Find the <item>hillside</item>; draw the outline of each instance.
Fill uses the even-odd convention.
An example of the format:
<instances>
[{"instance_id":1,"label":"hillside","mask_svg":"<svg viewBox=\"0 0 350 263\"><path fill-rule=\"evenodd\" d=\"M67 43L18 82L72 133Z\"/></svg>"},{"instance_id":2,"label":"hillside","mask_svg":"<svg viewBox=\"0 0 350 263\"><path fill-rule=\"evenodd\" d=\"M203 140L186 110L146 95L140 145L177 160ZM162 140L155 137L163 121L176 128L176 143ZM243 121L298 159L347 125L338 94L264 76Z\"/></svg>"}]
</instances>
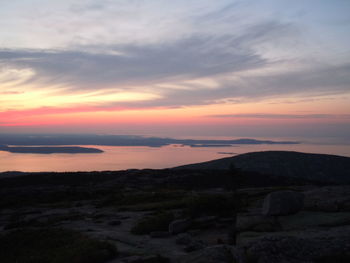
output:
<instances>
[{"instance_id":1,"label":"hillside","mask_svg":"<svg viewBox=\"0 0 350 263\"><path fill-rule=\"evenodd\" d=\"M232 163L235 167L245 171L250 171L279 176L299 178L328 183L350 183L350 158L348 157L322 154L316 154L285 151L267 151L263 152L256 152L248 153L226 158L200 163L181 166L174 169L197 169L228 170Z\"/></svg>"},{"instance_id":2,"label":"hillside","mask_svg":"<svg viewBox=\"0 0 350 263\"><path fill-rule=\"evenodd\" d=\"M349 262L350 256L346 251L350 240L350 193L348 185L338 185L316 184L302 178L261 174L256 172L243 171L236 173L229 170L227 164L236 159L243 161L247 156L262 155L268 160L284 169L293 165L300 168L301 162L310 160L302 153L266 152L248 154L211 162L212 167L226 164L226 169L209 170L180 169L107 171L96 172L34 173L11 172L0 174L0 255L2 263L25 262L22 258L27 258L29 253L40 256L32 262L43 262L52 255L61 255L64 259L58 262L78 262L70 259L71 255L85 256L79 262L152 262L156 263L171 262L193 263L198 262L218 262L227 263L236 262L323 262ZM265 215L265 200L282 204L278 215ZM323 157L335 158L343 158L334 156L310 156L326 164ZM90 261L90 253L97 257L98 261ZM197 164L196 166L208 168L208 164ZM289 161L283 166L282 156ZM294 209L286 214L283 209ZM312 170L319 166L313 163ZM288 198L278 198L287 194ZM295 200L299 200L295 210ZM244 251L241 255L234 251ZM294 157L286 158L286 154ZM298 160L294 155L301 156Z\"/></svg>"}]
</instances>

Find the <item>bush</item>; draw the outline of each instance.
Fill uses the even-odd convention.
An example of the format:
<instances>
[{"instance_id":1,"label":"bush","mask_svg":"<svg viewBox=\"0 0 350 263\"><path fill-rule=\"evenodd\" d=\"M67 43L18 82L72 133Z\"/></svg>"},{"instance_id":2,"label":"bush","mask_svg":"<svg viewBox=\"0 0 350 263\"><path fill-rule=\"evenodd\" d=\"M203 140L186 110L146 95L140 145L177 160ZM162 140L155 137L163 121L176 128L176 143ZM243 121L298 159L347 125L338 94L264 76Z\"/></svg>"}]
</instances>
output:
<instances>
[{"instance_id":1,"label":"bush","mask_svg":"<svg viewBox=\"0 0 350 263\"><path fill-rule=\"evenodd\" d=\"M194 195L187 198L185 200L186 207L185 212L186 215L192 217L196 217L204 215L208 215L227 216L233 215L235 211L235 202L232 196L229 196L221 194L197 194L199 195Z\"/></svg>"},{"instance_id":2,"label":"bush","mask_svg":"<svg viewBox=\"0 0 350 263\"><path fill-rule=\"evenodd\" d=\"M168 227L170 223L174 220L174 216L172 213L168 212L162 212L158 214L153 216L143 218L139 221L136 224L131 230L131 233L135 234L140 235L148 234L154 231L168 231Z\"/></svg>"},{"instance_id":3,"label":"bush","mask_svg":"<svg viewBox=\"0 0 350 263\"><path fill-rule=\"evenodd\" d=\"M147 204L152 204L159 203L159 199L162 202L171 202L179 200L185 193L182 191L175 191L162 190L158 191L143 192L129 193L117 193L109 195L105 198L98 202L97 207L113 206L120 207L133 206Z\"/></svg>"},{"instance_id":4,"label":"bush","mask_svg":"<svg viewBox=\"0 0 350 263\"><path fill-rule=\"evenodd\" d=\"M0 257L2 263L15 263L13 262L23 263L102 263L115 257L117 253L116 247L106 242L99 241L88 237L78 232L65 229L43 228L41 229L23 229L10 232L0 237Z\"/></svg>"}]
</instances>

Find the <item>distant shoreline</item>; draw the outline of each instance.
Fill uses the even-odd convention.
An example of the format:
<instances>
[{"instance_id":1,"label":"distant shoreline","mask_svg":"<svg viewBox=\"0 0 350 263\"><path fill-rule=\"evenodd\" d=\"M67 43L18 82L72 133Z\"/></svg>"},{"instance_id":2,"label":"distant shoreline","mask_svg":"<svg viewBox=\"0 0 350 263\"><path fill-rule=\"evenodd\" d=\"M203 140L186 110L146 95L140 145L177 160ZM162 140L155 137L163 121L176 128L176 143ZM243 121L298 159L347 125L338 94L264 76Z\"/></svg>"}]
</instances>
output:
<instances>
[{"instance_id":1,"label":"distant shoreline","mask_svg":"<svg viewBox=\"0 0 350 263\"><path fill-rule=\"evenodd\" d=\"M263 144L274 145L285 145L300 144L300 142L294 141L281 141L263 140L247 138L234 139L230 140L210 139L212 140L194 139L182 139L153 137L133 136L121 135L107 135L83 134L79 135L73 134L18 134L0 134L0 145L25 146L54 146L85 145L108 146L137 146L160 147L174 144L193 147L228 147L236 145L259 145Z\"/></svg>"},{"instance_id":2,"label":"distant shoreline","mask_svg":"<svg viewBox=\"0 0 350 263\"><path fill-rule=\"evenodd\" d=\"M60 146L49 147L43 146L38 147L36 146L15 147L11 146L11 147L4 145L0 145L0 151L6 151L11 153L36 154L48 154L65 153L69 154L90 153L103 153L104 151L100 149L75 146L66 147Z\"/></svg>"}]
</instances>

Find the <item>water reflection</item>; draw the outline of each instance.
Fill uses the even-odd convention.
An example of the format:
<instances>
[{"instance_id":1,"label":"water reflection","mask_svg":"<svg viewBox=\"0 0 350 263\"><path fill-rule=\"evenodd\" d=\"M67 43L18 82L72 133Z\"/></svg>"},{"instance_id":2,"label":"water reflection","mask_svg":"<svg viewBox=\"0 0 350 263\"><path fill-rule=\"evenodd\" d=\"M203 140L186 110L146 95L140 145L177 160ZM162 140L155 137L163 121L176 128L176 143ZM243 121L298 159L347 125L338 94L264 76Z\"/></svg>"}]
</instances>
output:
<instances>
[{"instance_id":1,"label":"water reflection","mask_svg":"<svg viewBox=\"0 0 350 263\"><path fill-rule=\"evenodd\" d=\"M137 168L167 168L187 164L206 161L254 151L277 150L285 150L306 152L332 154L342 155L350 157L350 149L349 145L334 145L299 144L294 145L242 145L231 147L219 147L201 148L197 147L193 148L187 146L171 145L157 148L151 147L126 147L104 146L92 146L103 150L105 153L91 154L18 154L0 151L0 171L26 171L30 172L47 171L88 171L117 170Z\"/></svg>"}]
</instances>

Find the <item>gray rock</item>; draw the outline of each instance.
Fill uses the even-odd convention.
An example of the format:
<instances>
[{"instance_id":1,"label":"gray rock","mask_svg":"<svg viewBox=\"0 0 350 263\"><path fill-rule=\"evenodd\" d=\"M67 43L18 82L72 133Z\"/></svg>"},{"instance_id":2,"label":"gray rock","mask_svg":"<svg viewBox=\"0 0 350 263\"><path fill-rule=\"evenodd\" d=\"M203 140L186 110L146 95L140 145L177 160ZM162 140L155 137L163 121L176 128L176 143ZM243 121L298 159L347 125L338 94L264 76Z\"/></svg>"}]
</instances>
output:
<instances>
[{"instance_id":1,"label":"gray rock","mask_svg":"<svg viewBox=\"0 0 350 263\"><path fill-rule=\"evenodd\" d=\"M202 229L208 228L214 226L216 222L217 218L216 216L205 216L197 218L192 221L192 226L193 228Z\"/></svg>"},{"instance_id":2,"label":"gray rock","mask_svg":"<svg viewBox=\"0 0 350 263\"><path fill-rule=\"evenodd\" d=\"M192 236L187 233L182 233L178 235L175 240L176 244L181 245L189 245L193 240Z\"/></svg>"},{"instance_id":3,"label":"gray rock","mask_svg":"<svg viewBox=\"0 0 350 263\"><path fill-rule=\"evenodd\" d=\"M303 207L304 194L299 192L291 191L278 191L268 194L264 200L262 212L263 215L271 215L275 216L284 215L294 214L300 211Z\"/></svg>"},{"instance_id":4,"label":"gray rock","mask_svg":"<svg viewBox=\"0 0 350 263\"><path fill-rule=\"evenodd\" d=\"M350 225L350 212L336 212L338 213L321 212L303 211L293 215L286 216L282 216L278 217L278 221L280 226L282 230L286 231L293 230L300 230L313 228L318 227L331 227L345 225Z\"/></svg>"},{"instance_id":5,"label":"gray rock","mask_svg":"<svg viewBox=\"0 0 350 263\"><path fill-rule=\"evenodd\" d=\"M246 239L245 243L240 241L235 249L236 261L240 263L255 262L263 263L298 262L350 262L350 226L341 226L337 227L314 230L292 231L273 233L254 233L260 236L253 236L254 232L250 234L250 241Z\"/></svg>"},{"instance_id":6,"label":"gray rock","mask_svg":"<svg viewBox=\"0 0 350 263\"><path fill-rule=\"evenodd\" d=\"M184 247L184 251L189 252L191 252L199 250L204 248L207 247L207 244L204 242L200 240L195 240L191 241L188 245Z\"/></svg>"},{"instance_id":7,"label":"gray rock","mask_svg":"<svg viewBox=\"0 0 350 263\"><path fill-rule=\"evenodd\" d=\"M195 224L202 225L206 225L216 223L214 222L218 219L217 218L216 216L203 216L205 217L200 217L195 219L193 222Z\"/></svg>"},{"instance_id":8,"label":"gray rock","mask_svg":"<svg viewBox=\"0 0 350 263\"><path fill-rule=\"evenodd\" d=\"M230 218L219 218L218 221L220 223L227 224L234 223L235 222L235 218L228 217Z\"/></svg>"},{"instance_id":9,"label":"gray rock","mask_svg":"<svg viewBox=\"0 0 350 263\"><path fill-rule=\"evenodd\" d=\"M232 263L233 257L231 253L231 249L229 246L223 245L219 245L215 246L209 247L196 251L190 253L184 257L178 262L182 263Z\"/></svg>"},{"instance_id":10,"label":"gray rock","mask_svg":"<svg viewBox=\"0 0 350 263\"><path fill-rule=\"evenodd\" d=\"M305 192L305 196L304 205L305 209L315 211L336 212L341 211L339 212L350 211L350 185L345 186L329 186L317 188L309 191Z\"/></svg>"},{"instance_id":11,"label":"gray rock","mask_svg":"<svg viewBox=\"0 0 350 263\"><path fill-rule=\"evenodd\" d=\"M157 255L147 255L145 256L132 256L125 258L121 259L122 262L129 263L164 263L169 262L169 260L161 256Z\"/></svg>"},{"instance_id":12,"label":"gray rock","mask_svg":"<svg viewBox=\"0 0 350 263\"><path fill-rule=\"evenodd\" d=\"M271 216L254 215L244 214L238 214L237 217L237 221L236 226L237 232L248 231L259 231L257 232L275 231L280 230L280 227L275 217Z\"/></svg>"},{"instance_id":13,"label":"gray rock","mask_svg":"<svg viewBox=\"0 0 350 263\"><path fill-rule=\"evenodd\" d=\"M236 237L236 244L239 246L243 246L249 243L257 241L266 236L272 235L276 233L276 232L262 232L247 231L245 232L240 232ZM281 233L279 232L277 232L277 233ZM284 235L284 232L283 233Z\"/></svg>"},{"instance_id":14,"label":"gray rock","mask_svg":"<svg viewBox=\"0 0 350 263\"><path fill-rule=\"evenodd\" d=\"M191 220L187 219L179 219L174 221L169 224L169 233L174 234L176 234L184 232L191 226Z\"/></svg>"},{"instance_id":15,"label":"gray rock","mask_svg":"<svg viewBox=\"0 0 350 263\"><path fill-rule=\"evenodd\" d=\"M114 221L110 221L108 224L111 226L118 226L122 224L122 221L118 220L112 220Z\"/></svg>"},{"instance_id":16,"label":"gray rock","mask_svg":"<svg viewBox=\"0 0 350 263\"><path fill-rule=\"evenodd\" d=\"M267 237L255 243L246 250L246 254L248 262L270 263L291 262L289 263L310 262L349 262L350 258L350 252L349 247L350 237L343 237L331 239L322 239L300 238L288 236L283 237Z\"/></svg>"},{"instance_id":17,"label":"gray rock","mask_svg":"<svg viewBox=\"0 0 350 263\"><path fill-rule=\"evenodd\" d=\"M170 233L166 231L155 231L150 233L150 237L155 238L165 238L170 236Z\"/></svg>"}]
</instances>

